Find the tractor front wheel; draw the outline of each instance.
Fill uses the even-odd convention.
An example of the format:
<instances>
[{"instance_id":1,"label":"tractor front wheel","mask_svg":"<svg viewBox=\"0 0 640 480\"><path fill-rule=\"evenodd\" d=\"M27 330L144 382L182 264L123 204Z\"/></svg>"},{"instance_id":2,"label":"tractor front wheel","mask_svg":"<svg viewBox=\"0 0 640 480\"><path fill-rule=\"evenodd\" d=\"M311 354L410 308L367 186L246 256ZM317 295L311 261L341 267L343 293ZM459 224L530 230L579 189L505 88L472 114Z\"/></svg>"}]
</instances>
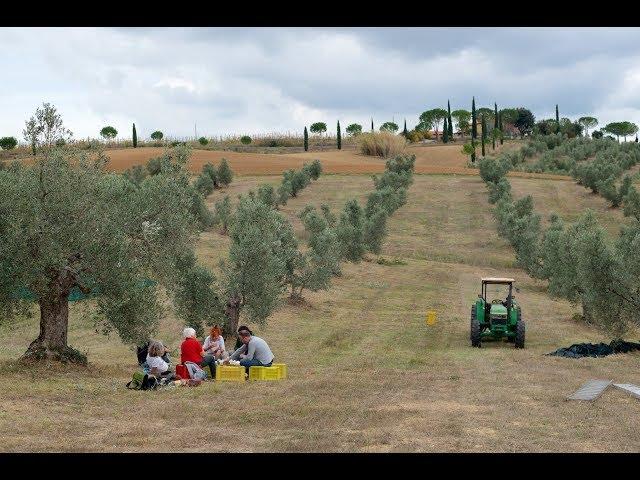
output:
<instances>
[{"instance_id":1,"label":"tractor front wheel","mask_svg":"<svg viewBox=\"0 0 640 480\"><path fill-rule=\"evenodd\" d=\"M480 325L476 315L476 309L475 304L471 310L470 335L471 343L472 347L482 348L481 347Z\"/></svg>"},{"instance_id":2,"label":"tractor front wheel","mask_svg":"<svg viewBox=\"0 0 640 480\"><path fill-rule=\"evenodd\" d=\"M524 348L525 342L525 325L524 321L519 317L516 325L515 348Z\"/></svg>"}]
</instances>

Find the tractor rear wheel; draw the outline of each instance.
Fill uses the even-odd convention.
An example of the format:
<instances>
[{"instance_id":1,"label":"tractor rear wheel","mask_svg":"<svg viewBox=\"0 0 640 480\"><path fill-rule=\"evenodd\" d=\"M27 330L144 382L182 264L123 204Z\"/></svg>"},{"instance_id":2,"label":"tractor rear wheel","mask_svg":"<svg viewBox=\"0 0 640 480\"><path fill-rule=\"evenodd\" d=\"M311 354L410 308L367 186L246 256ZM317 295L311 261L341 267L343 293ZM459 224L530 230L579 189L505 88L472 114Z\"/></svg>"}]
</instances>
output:
<instances>
[{"instance_id":1,"label":"tractor rear wheel","mask_svg":"<svg viewBox=\"0 0 640 480\"><path fill-rule=\"evenodd\" d=\"M471 310L470 335L471 343L472 347L482 348L481 347L480 325L476 315L476 309L474 304Z\"/></svg>"},{"instance_id":2,"label":"tractor rear wheel","mask_svg":"<svg viewBox=\"0 0 640 480\"><path fill-rule=\"evenodd\" d=\"M525 342L525 323L519 315L516 326L515 348L524 348Z\"/></svg>"}]
</instances>

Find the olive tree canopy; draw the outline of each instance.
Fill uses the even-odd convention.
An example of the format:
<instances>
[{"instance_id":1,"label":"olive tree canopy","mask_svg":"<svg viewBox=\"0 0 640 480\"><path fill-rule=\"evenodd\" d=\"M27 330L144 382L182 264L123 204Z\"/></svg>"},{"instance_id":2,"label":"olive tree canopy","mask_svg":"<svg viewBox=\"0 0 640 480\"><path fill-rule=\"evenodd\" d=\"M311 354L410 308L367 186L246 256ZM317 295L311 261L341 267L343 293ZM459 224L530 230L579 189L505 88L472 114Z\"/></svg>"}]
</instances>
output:
<instances>
[{"instance_id":1,"label":"olive tree canopy","mask_svg":"<svg viewBox=\"0 0 640 480\"><path fill-rule=\"evenodd\" d=\"M54 106L48 103L43 103L42 108L37 108L35 113L29 120L25 122L25 128L23 132L24 139L31 145L34 156L38 150L43 150L48 153L55 145L60 143L64 144L71 139L72 135L71 131L64 126L61 115L59 114Z\"/></svg>"},{"instance_id":2,"label":"olive tree canopy","mask_svg":"<svg viewBox=\"0 0 640 480\"><path fill-rule=\"evenodd\" d=\"M95 312L96 326L104 332L116 330L124 342L135 343L148 339L155 328L161 312L157 286L163 285L172 293L184 274L180 267L181 259L192 252L198 229L198 220L193 212L194 190L189 184L185 156L177 154L178 162L164 162L160 173L145 178L137 185L126 176L107 172L105 168L107 161L105 156L55 149L44 158L38 158L32 167L13 166L0 172L0 271L0 318L11 319L12 314L30 312L32 301L39 304L40 332L25 354L25 358L85 362L85 357L67 346L69 296L83 294L94 299L84 305Z\"/></svg>"}]
</instances>

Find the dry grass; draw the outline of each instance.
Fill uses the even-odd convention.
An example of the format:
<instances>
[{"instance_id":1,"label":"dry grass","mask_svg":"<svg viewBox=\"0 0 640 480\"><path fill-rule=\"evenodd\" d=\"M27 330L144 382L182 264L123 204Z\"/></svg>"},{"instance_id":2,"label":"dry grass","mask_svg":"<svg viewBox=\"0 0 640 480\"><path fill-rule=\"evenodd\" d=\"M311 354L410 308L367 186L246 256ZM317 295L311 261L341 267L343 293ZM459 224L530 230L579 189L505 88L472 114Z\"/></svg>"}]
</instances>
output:
<instances>
[{"instance_id":1,"label":"dry grass","mask_svg":"<svg viewBox=\"0 0 640 480\"><path fill-rule=\"evenodd\" d=\"M531 179L514 178L510 180L513 194L518 198L530 194L533 198L536 211L542 214L545 225L552 213L562 213L562 218L568 222L573 222L588 208L593 210L600 224L613 236L617 237L621 225L631 220L623 216L622 208L612 208L606 199L577 184L573 180L553 182L542 182Z\"/></svg>"},{"instance_id":2,"label":"dry grass","mask_svg":"<svg viewBox=\"0 0 640 480\"><path fill-rule=\"evenodd\" d=\"M319 159L323 163L323 174L371 174L384 172L385 160L381 158L363 155L352 149L283 154L266 154L203 150L194 150L189 165L190 172L199 173L207 162L218 164L223 158L227 159L235 174L242 176L253 175L279 175L287 169L300 169L304 163ZM449 145L435 144L433 145L408 145L406 152L416 155L415 173L430 174L478 175L477 169L467 167L467 157L461 153L460 144ZM149 159L161 155L165 149L147 147L134 149L118 149L106 151L111 160L107 168L113 171L121 172L135 165L145 165ZM509 176L531 178L567 179L570 178L548 174L537 174L521 172L510 172ZM504 143L502 147L498 147L495 151L508 150L521 146L518 141ZM33 161L30 156L23 159L27 164Z\"/></svg>"},{"instance_id":3,"label":"dry grass","mask_svg":"<svg viewBox=\"0 0 640 480\"><path fill-rule=\"evenodd\" d=\"M508 244L497 236L484 185L476 176L417 176L407 203L392 216L382 256L404 260L406 265L383 266L373 261L344 265L344 272L329 291L309 294L304 306L283 305L258 333L269 341L278 360L289 364L290 379L280 382L205 384L198 388L156 392L127 391L124 387L135 367L135 355L115 337L105 338L93 332L91 322L73 305L69 343L89 353L90 370L61 369L24 371L12 364L39 331L36 320L21 319L17 324L0 326L0 378L0 451L355 451L359 452L422 451L639 451L640 442L636 427L637 400L617 390L608 391L596 404L564 401L564 397L589 378L605 378L639 384L638 354L575 360L542 355L572 342L605 340L597 331L572 320L573 306L547 297L542 286L514 267L514 255ZM527 322L527 348L521 352L506 344L488 344L482 349L472 349L468 342L469 306L478 292L481 275L514 276L521 291L517 295ZM350 195L363 199L373 186L369 176L323 176L283 208L301 235L301 225L293 216L307 204L325 202L338 209ZM572 182L514 181L514 191L542 191L536 198L537 208L572 215L572 204L543 193L547 187L557 189L559 195L573 196ZM202 234L197 251L203 263L213 267L228 248L228 239L213 232ZM172 348L178 347L181 325L168 313L158 336ZM228 188L233 198L264 181L277 182L277 177L240 177ZM423 318L427 309L437 309L438 324L426 328ZM600 198L586 195L580 206L598 206ZM216 191L207 201L214 202L222 194Z\"/></svg>"},{"instance_id":4,"label":"dry grass","mask_svg":"<svg viewBox=\"0 0 640 480\"><path fill-rule=\"evenodd\" d=\"M357 136L358 147L361 154L371 156L375 156L383 158L390 158L402 154L406 150L407 142L404 137L387 132L379 132L375 133L364 133Z\"/></svg>"}]
</instances>

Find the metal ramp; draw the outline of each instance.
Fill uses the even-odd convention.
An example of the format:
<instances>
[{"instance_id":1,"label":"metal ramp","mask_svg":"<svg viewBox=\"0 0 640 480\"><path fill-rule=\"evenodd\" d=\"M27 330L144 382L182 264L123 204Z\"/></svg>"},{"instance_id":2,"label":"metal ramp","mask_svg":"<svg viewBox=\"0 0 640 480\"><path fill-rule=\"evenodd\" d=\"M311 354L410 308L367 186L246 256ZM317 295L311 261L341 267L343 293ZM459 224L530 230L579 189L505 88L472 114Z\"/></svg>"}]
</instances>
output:
<instances>
[{"instance_id":1,"label":"metal ramp","mask_svg":"<svg viewBox=\"0 0 640 480\"><path fill-rule=\"evenodd\" d=\"M632 384L614 384L614 386L626 392L639 399L640 399L640 387L637 386Z\"/></svg>"},{"instance_id":2,"label":"metal ramp","mask_svg":"<svg viewBox=\"0 0 640 480\"><path fill-rule=\"evenodd\" d=\"M566 399L573 400L583 400L592 401L596 399L612 384L613 380L589 380L582 385L579 389Z\"/></svg>"}]
</instances>

